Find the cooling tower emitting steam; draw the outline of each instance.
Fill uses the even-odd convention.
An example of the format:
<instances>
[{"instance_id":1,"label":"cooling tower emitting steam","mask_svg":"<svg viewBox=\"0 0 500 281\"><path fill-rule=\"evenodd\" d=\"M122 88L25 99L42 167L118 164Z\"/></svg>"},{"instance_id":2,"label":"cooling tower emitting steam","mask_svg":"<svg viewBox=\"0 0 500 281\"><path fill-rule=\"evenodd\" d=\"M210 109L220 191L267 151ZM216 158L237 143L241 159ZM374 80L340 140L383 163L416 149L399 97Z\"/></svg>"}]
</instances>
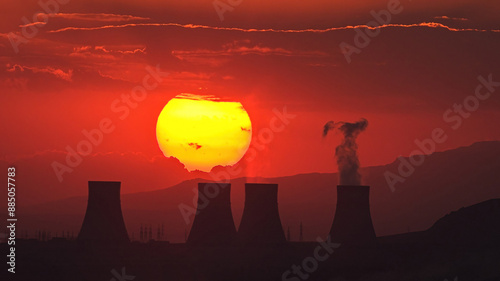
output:
<instances>
[{"instance_id":1,"label":"cooling tower emitting steam","mask_svg":"<svg viewBox=\"0 0 500 281\"><path fill-rule=\"evenodd\" d=\"M344 137L340 145L336 147L335 153L339 171L339 185L352 185L354 186L361 185L361 176L359 172L359 162L357 152L358 147L356 143L356 139L359 134L367 128L369 122L363 118L359 121L354 123L342 122L338 122L336 123L332 121L327 122L324 126L323 133L324 138L330 130L338 129L342 133Z\"/></svg>"}]
</instances>

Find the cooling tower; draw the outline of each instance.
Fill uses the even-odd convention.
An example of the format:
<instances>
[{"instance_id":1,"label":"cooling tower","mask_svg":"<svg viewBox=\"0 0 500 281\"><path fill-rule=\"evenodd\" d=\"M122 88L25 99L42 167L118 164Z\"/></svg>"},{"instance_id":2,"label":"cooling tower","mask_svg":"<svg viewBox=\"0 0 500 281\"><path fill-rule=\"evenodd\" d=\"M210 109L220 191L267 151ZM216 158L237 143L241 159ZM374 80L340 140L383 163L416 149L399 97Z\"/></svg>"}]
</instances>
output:
<instances>
[{"instance_id":1,"label":"cooling tower","mask_svg":"<svg viewBox=\"0 0 500 281\"><path fill-rule=\"evenodd\" d=\"M376 237L371 218L369 202L369 186L353 186L339 185L337 188L337 202L335 215L330 234L333 242L349 245L363 245L367 246L376 244Z\"/></svg>"},{"instance_id":2,"label":"cooling tower","mask_svg":"<svg viewBox=\"0 0 500 281\"><path fill-rule=\"evenodd\" d=\"M278 184L269 184L247 183L245 186L245 203L242 217L238 232L238 239L240 243L247 244L273 244L286 242L285 236L280 219L277 200L278 188Z\"/></svg>"},{"instance_id":3,"label":"cooling tower","mask_svg":"<svg viewBox=\"0 0 500 281\"><path fill-rule=\"evenodd\" d=\"M197 212L190 232L187 241L188 244L203 246L215 246L228 245L233 243L236 237L236 230L233 219L230 201L230 192L231 184L219 183L198 183L198 201Z\"/></svg>"},{"instance_id":4,"label":"cooling tower","mask_svg":"<svg viewBox=\"0 0 500 281\"><path fill-rule=\"evenodd\" d=\"M129 242L128 234L125 225L122 214L120 199L120 182L89 181L88 204L82 227L78 236L78 241L102 242L116 244Z\"/></svg>"}]
</instances>

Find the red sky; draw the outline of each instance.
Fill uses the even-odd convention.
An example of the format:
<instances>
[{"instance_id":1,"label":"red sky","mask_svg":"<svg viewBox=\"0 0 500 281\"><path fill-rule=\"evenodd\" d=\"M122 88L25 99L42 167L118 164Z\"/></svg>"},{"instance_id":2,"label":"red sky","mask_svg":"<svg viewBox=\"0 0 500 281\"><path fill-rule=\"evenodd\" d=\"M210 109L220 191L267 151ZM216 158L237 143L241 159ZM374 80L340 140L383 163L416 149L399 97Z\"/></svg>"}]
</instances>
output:
<instances>
[{"instance_id":1,"label":"red sky","mask_svg":"<svg viewBox=\"0 0 500 281\"><path fill-rule=\"evenodd\" d=\"M381 165L392 162L397 156L410 154L416 147L414 140L429 138L434 128L443 128L449 138L436 149L445 150L485 140L500 140L500 132L495 124L500 120L500 89L487 98L456 131L442 118L445 112L475 92L479 76L492 75L494 81L500 81L500 31L499 4L492 1L401 1L402 12L391 16L391 21L348 63L339 47L342 42L354 45L356 29L374 19L369 11L387 9L388 1L282 1L260 1L244 0L231 11L225 12L222 22L211 1L92 1L70 0L59 6L59 14L49 17L46 24L31 25L33 15L43 10L35 1L10 2L3 5L5 13L0 20L0 103L3 107L0 112L2 136L0 154L5 166L14 164L26 178L27 183L38 185L40 193L55 187L60 194L72 195L67 186L84 186L89 179L123 180L127 192L156 189L200 174L188 174L174 159L163 159L155 138L156 118L167 101L181 93L210 94L241 102L251 117L254 136L268 127L275 108L297 116L260 151L241 176L276 176L312 172L334 172L337 168L332 154L338 141L335 137L322 140L320 131L326 121L355 121L362 117L369 120L369 128L358 137L361 166ZM84 137L81 131L96 129L103 118L110 118L116 127L71 173L66 173L62 182L58 181L51 165L54 161L63 161L66 146L75 147ZM113 102L136 87L148 73L145 68L158 66L169 75L137 105L123 121L112 108ZM17 54L8 38L13 36L33 36L20 44ZM35 28L22 35L26 24Z\"/></svg>"}]
</instances>

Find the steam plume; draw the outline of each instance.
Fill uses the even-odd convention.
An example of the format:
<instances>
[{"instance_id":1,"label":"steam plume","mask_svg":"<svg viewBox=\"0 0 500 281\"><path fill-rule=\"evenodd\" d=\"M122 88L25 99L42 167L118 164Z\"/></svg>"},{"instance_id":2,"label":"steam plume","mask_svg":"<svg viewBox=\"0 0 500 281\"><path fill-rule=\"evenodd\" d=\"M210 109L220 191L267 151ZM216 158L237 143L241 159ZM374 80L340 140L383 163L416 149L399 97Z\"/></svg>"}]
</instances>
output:
<instances>
[{"instance_id":1,"label":"steam plume","mask_svg":"<svg viewBox=\"0 0 500 281\"><path fill-rule=\"evenodd\" d=\"M342 133L344 137L340 145L336 147L335 154L338 166L340 177L340 185L361 185L361 176L358 170L360 165L358 160L356 139L360 132L364 131L368 125L368 121L363 118L359 121L354 123L342 122L338 122L336 123L332 121L327 122L324 126L323 133L323 137L326 137L330 130L337 129Z\"/></svg>"}]
</instances>

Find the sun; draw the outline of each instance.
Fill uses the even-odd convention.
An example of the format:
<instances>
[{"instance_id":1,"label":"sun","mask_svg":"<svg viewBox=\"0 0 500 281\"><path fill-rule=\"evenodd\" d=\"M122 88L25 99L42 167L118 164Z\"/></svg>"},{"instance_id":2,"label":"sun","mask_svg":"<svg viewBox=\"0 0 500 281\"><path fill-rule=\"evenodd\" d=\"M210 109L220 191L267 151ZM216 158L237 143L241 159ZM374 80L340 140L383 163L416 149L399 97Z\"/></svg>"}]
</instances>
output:
<instances>
[{"instance_id":1,"label":"sun","mask_svg":"<svg viewBox=\"0 0 500 281\"><path fill-rule=\"evenodd\" d=\"M181 161L189 171L197 170L208 172L214 167L218 165L226 166L236 164L243 156L249 147L252 135L252 125L248 114L240 102L228 101L223 101L213 96L204 96L189 94L181 94L172 99L165 105L158 118L156 129L157 140L160 148L166 157L174 157Z\"/></svg>"}]
</instances>

